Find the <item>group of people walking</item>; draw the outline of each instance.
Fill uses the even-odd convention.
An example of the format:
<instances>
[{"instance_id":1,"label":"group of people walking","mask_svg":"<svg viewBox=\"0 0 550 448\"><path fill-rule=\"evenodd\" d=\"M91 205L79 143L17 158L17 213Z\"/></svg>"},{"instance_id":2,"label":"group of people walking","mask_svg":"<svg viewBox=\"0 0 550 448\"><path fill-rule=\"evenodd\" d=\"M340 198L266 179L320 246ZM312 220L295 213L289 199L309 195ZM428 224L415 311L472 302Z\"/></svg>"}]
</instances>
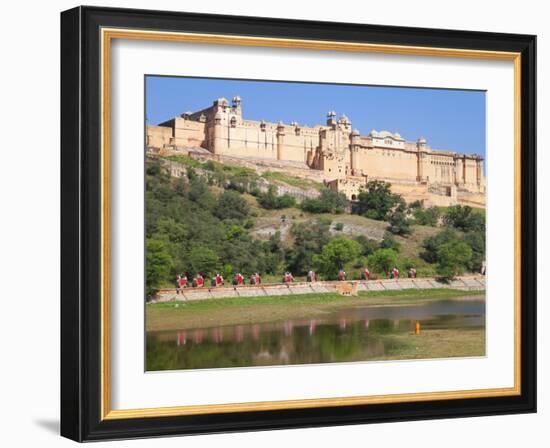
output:
<instances>
[{"instance_id":1,"label":"group of people walking","mask_svg":"<svg viewBox=\"0 0 550 448\"><path fill-rule=\"evenodd\" d=\"M393 269L388 272L388 278L391 279L398 279L400 275L400 273L396 266ZM415 278L417 277L417 273L416 269L411 267L408 271L407 274L408 278Z\"/></svg>"},{"instance_id":2,"label":"group of people walking","mask_svg":"<svg viewBox=\"0 0 550 448\"><path fill-rule=\"evenodd\" d=\"M199 288L203 287L205 281L203 275L199 274L193 278L190 283L186 274L181 274L176 277L175 285L177 294L181 293L184 288ZM223 277L219 272L211 279L210 286L213 287L220 287L225 285L225 281ZM233 276L232 284L236 286L244 284L245 278L241 273L238 273ZM254 285L258 285L262 282L259 273L254 273L249 280L249 284Z\"/></svg>"},{"instance_id":3,"label":"group of people walking","mask_svg":"<svg viewBox=\"0 0 550 448\"><path fill-rule=\"evenodd\" d=\"M175 283L176 288L176 292L179 294L183 288L191 287L195 288L204 286L204 278L200 273L192 279L191 284L189 282L187 275L182 274L177 276Z\"/></svg>"},{"instance_id":4,"label":"group of people walking","mask_svg":"<svg viewBox=\"0 0 550 448\"><path fill-rule=\"evenodd\" d=\"M240 273L237 273L233 278L233 285L237 286L242 285L244 284L245 280L244 276ZM258 285L261 283L261 279L260 275L257 272L250 276L249 280L249 284L252 285Z\"/></svg>"},{"instance_id":5,"label":"group of people walking","mask_svg":"<svg viewBox=\"0 0 550 448\"><path fill-rule=\"evenodd\" d=\"M204 276L200 273L191 279L190 283L186 274L178 275L175 282L176 290L178 294L182 292L182 289L190 287L195 288L200 288L204 286ZM211 287L220 287L225 285L225 281L222 275L218 273L211 280ZM239 272L234 275L232 282L233 286L240 286L245 284L245 277ZM248 284L252 285L257 285L261 284L261 276L256 272L250 276ZM282 282L287 285L291 284L295 279L291 272L287 271L283 275ZM400 275L398 268L395 267L388 272L388 279L398 279ZM307 282L316 282L318 279L316 272L311 269L306 276ZM338 273L338 281L346 281L347 277L345 270L341 269ZM368 268L365 268L360 276L364 280L370 280L370 272ZM415 268L408 269L408 278L416 278L417 272Z\"/></svg>"}]
</instances>

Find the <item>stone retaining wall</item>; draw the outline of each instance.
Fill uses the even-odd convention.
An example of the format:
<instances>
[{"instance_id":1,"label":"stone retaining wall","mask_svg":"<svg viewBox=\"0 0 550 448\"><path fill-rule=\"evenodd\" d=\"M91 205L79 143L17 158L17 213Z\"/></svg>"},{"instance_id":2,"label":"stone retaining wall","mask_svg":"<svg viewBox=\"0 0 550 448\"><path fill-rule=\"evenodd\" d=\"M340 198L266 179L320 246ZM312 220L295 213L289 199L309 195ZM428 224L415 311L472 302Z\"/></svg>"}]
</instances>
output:
<instances>
[{"instance_id":1,"label":"stone retaining wall","mask_svg":"<svg viewBox=\"0 0 550 448\"><path fill-rule=\"evenodd\" d=\"M217 298L236 297L274 296L287 295L297 295L315 293L337 293L336 285L340 282L328 282L300 283L294 283L290 285L278 284L266 284L259 286L246 285L235 287L235 286L192 288L185 288L182 293L176 294L176 289L160 289L154 301L158 302L174 300L201 300ZM391 279L385 280L355 281L359 292L364 291L376 291L414 289L424 289L447 288L458 289L468 291L485 289L486 284L484 276L469 276L457 278L449 283L438 282L435 278L420 278L414 279L404 278L395 280Z\"/></svg>"}]
</instances>

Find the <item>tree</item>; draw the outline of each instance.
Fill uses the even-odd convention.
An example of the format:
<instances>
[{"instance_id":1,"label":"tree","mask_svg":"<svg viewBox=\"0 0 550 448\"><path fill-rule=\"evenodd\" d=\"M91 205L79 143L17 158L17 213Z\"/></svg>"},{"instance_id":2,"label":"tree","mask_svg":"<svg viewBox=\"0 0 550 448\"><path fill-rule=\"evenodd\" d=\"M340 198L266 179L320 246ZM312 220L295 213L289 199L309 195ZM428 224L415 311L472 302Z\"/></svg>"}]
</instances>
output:
<instances>
[{"instance_id":1,"label":"tree","mask_svg":"<svg viewBox=\"0 0 550 448\"><path fill-rule=\"evenodd\" d=\"M169 277L173 262L165 242L158 239L146 239L146 294L149 296L155 293L156 290L164 283L169 281Z\"/></svg>"},{"instance_id":2,"label":"tree","mask_svg":"<svg viewBox=\"0 0 550 448\"><path fill-rule=\"evenodd\" d=\"M329 213L336 214L343 213L347 206L347 200L344 194L326 188L322 190L320 196L317 198L308 198L302 201L301 208L304 211L312 213Z\"/></svg>"},{"instance_id":3,"label":"tree","mask_svg":"<svg viewBox=\"0 0 550 448\"><path fill-rule=\"evenodd\" d=\"M246 231L244 227L239 225L233 224L229 224L226 228L226 236L227 240L232 240L241 238L242 236L246 235Z\"/></svg>"},{"instance_id":4,"label":"tree","mask_svg":"<svg viewBox=\"0 0 550 448\"><path fill-rule=\"evenodd\" d=\"M481 211L474 210L469 206L456 205L448 208L444 216L444 223L449 226L462 230L466 232L471 231L485 231L485 217Z\"/></svg>"},{"instance_id":5,"label":"tree","mask_svg":"<svg viewBox=\"0 0 550 448\"><path fill-rule=\"evenodd\" d=\"M400 195L391 193L391 183L375 180L367 182L367 190L359 193L358 197L358 201L355 205L353 211L355 213L372 219L381 220L387 220L390 211L403 200Z\"/></svg>"},{"instance_id":6,"label":"tree","mask_svg":"<svg viewBox=\"0 0 550 448\"><path fill-rule=\"evenodd\" d=\"M372 253L380 247L379 243L376 240L368 238L364 235L357 235L354 239L361 245L362 249L362 255L367 256L371 255Z\"/></svg>"},{"instance_id":7,"label":"tree","mask_svg":"<svg viewBox=\"0 0 550 448\"><path fill-rule=\"evenodd\" d=\"M469 245L472 250L472 257L470 263L468 267L470 271L475 271L480 272L482 265L485 260L486 243L485 238L485 233L483 232L476 231L467 233L464 237L464 241Z\"/></svg>"},{"instance_id":8,"label":"tree","mask_svg":"<svg viewBox=\"0 0 550 448\"><path fill-rule=\"evenodd\" d=\"M400 243L398 242L393 234L385 230L384 234L383 239L380 244L380 248L392 249L396 252L400 252Z\"/></svg>"},{"instance_id":9,"label":"tree","mask_svg":"<svg viewBox=\"0 0 550 448\"><path fill-rule=\"evenodd\" d=\"M285 249L282 243L281 239L281 235L280 231L276 231L275 233L271 235L268 241L264 242L264 251L266 254L266 271L270 273L276 273L280 267L281 262L284 260L285 254Z\"/></svg>"},{"instance_id":10,"label":"tree","mask_svg":"<svg viewBox=\"0 0 550 448\"><path fill-rule=\"evenodd\" d=\"M375 272L381 273L385 273L389 272L392 268L396 266L397 262L397 253L392 249L383 248L375 251L373 254L368 257L368 265L371 270Z\"/></svg>"},{"instance_id":11,"label":"tree","mask_svg":"<svg viewBox=\"0 0 550 448\"><path fill-rule=\"evenodd\" d=\"M403 257L399 259L398 260L398 266L404 271L408 271L409 269L414 268L416 264L415 262L412 258L408 257Z\"/></svg>"},{"instance_id":12,"label":"tree","mask_svg":"<svg viewBox=\"0 0 550 448\"><path fill-rule=\"evenodd\" d=\"M277 199L277 208L281 209L285 208L289 208L296 207L296 199L292 196L288 194L280 195Z\"/></svg>"},{"instance_id":13,"label":"tree","mask_svg":"<svg viewBox=\"0 0 550 448\"><path fill-rule=\"evenodd\" d=\"M339 270L344 268L345 264L353 260L359 256L361 252L361 246L355 241L346 237L335 237L328 244L323 247L321 254L317 255L314 255L313 260L314 265L320 274L324 275L328 278L336 278Z\"/></svg>"},{"instance_id":14,"label":"tree","mask_svg":"<svg viewBox=\"0 0 550 448\"><path fill-rule=\"evenodd\" d=\"M405 212L395 210L390 216L388 229L391 233L403 236L411 234L412 232L410 219L405 215Z\"/></svg>"},{"instance_id":15,"label":"tree","mask_svg":"<svg viewBox=\"0 0 550 448\"><path fill-rule=\"evenodd\" d=\"M146 174L153 177L155 176L159 176L161 173L160 161L156 161L152 162L152 161L147 164L146 170Z\"/></svg>"},{"instance_id":16,"label":"tree","mask_svg":"<svg viewBox=\"0 0 550 448\"><path fill-rule=\"evenodd\" d=\"M206 182L202 178L198 177L195 177L189 180L188 198L192 201L202 204L209 207L213 207L215 200L210 191Z\"/></svg>"},{"instance_id":17,"label":"tree","mask_svg":"<svg viewBox=\"0 0 550 448\"><path fill-rule=\"evenodd\" d=\"M342 193L328 189L323 189L319 198L321 202L324 206L328 213L339 214L344 212L348 204L346 196Z\"/></svg>"},{"instance_id":18,"label":"tree","mask_svg":"<svg viewBox=\"0 0 550 448\"><path fill-rule=\"evenodd\" d=\"M278 208L277 205L277 197L275 193L275 187L269 186L267 193L259 193L257 199L260 206L266 209L274 209Z\"/></svg>"},{"instance_id":19,"label":"tree","mask_svg":"<svg viewBox=\"0 0 550 448\"><path fill-rule=\"evenodd\" d=\"M199 273L207 277L215 273L219 268L219 256L211 249L199 246L197 246L192 248L188 255L187 259L190 272L194 275Z\"/></svg>"},{"instance_id":20,"label":"tree","mask_svg":"<svg viewBox=\"0 0 550 448\"><path fill-rule=\"evenodd\" d=\"M220 219L229 219L242 220L247 217L249 210L248 204L246 202L238 192L231 190L225 190L218 198L217 204L214 211L215 215Z\"/></svg>"},{"instance_id":21,"label":"tree","mask_svg":"<svg viewBox=\"0 0 550 448\"><path fill-rule=\"evenodd\" d=\"M313 255L321 253L322 249L330 240L330 229L331 221L324 219L317 219L303 223L297 223L293 224L290 230L290 234L294 241L293 248L288 252L287 259L287 268L296 275L304 275L311 269L313 262Z\"/></svg>"},{"instance_id":22,"label":"tree","mask_svg":"<svg viewBox=\"0 0 550 448\"><path fill-rule=\"evenodd\" d=\"M258 202L260 206L266 209L278 209L294 207L296 206L296 202L295 198L287 194L281 196L277 196L275 186L270 186L267 192L258 194Z\"/></svg>"},{"instance_id":23,"label":"tree","mask_svg":"<svg viewBox=\"0 0 550 448\"><path fill-rule=\"evenodd\" d=\"M186 226L181 223L177 222L172 218L164 217L166 218L160 218L157 222L155 236L160 236L159 240L160 239L166 239L172 244L176 244L181 243L186 240L188 236L188 232Z\"/></svg>"},{"instance_id":24,"label":"tree","mask_svg":"<svg viewBox=\"0 0 550 448\"><path fill-rule=\"evenodd\" d=\"M451 241L440 246L437 252L439 262L436 270L439 275L445 279L452 279L457 275L462 274L471 261L472 255L472 251L469 245L461 241Z\"/></svg>"},{"instance_id":25,"label":"tree","mask_svg":"<svg viewBox=\"0 0 550 448\"><path fill-rule=\"evenodd\" d=\"M464 228L464 232L485 232L486 226L485 217L484 213L477 210L474 210L468 217L466 221L466 225Z\"/></svg>"},{"instance_id":26,"label":"tree","mask_svg":"<svg viewBox=\"0 0 550 448\"><path fill-rule=\"evenodd\" d=\"M421 225L436 227L439 221L440 215L440 210L436 207L425 208L416 208L413 213L414 219L416 224Z\"/></svg>"},{"instance_id":27,"label":"tree","mask_svg":"<svg viewBox=\"0 0 550 448\"><path fill-rule=\"evenodd\" d=\"M326 210L321 202L318 198L307 198L302 201L302 202L300 206L301 210L311 213L324 213L327 211Z\"/></svg>"},{"instance_id":28,"label":"tree","mask_svg":"<svg viewBox=\"0 0 550 448\"><path fill-rule=\"evenodd\" d=\"M446 228L434 236L425 239L422 245L424 251L420 253L421 258L422 258L429 263L437 263L439 259L438 258L438 249L444 244L455 241L459 241L459 236L455 230Z\"/></svg>"}]
</instances>

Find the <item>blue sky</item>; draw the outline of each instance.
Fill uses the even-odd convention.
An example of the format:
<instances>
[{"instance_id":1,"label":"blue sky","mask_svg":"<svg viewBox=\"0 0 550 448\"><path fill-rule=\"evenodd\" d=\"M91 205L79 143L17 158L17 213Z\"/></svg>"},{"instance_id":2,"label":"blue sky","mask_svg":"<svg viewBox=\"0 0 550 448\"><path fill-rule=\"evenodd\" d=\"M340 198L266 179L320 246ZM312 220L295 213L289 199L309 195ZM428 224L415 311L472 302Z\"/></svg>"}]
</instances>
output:
<instances>
[{"instance_id":1,"label":"blue sky","mask_svg":"<svg viewBox=\"0 0 550 448\"><path fill-rule=\"evenodd\" d=\"M148 124L157 124L189 110L194 111L210 106L213 100L222 96L230 100L238 94L242 100L243 115L244 119L291 122L296 121L302 125L325 124L327 110L335 110L338 118L343 112L351 119L353 127L367 135L372 129L398 132L407 140L414 140L423 135L433 148L485 155L486 143L485 92L477 91L326 84L318 84L216 79L146 76L146 111Z\"/></svg>"}]
</instances>

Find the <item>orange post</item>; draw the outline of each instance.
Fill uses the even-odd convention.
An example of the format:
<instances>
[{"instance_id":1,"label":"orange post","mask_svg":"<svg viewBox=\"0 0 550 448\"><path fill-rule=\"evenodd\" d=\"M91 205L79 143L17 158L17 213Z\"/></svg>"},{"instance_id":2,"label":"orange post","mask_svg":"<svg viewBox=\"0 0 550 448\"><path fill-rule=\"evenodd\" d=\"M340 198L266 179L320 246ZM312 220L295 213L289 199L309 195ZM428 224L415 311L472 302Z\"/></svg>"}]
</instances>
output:
<instances>
[{"instance_id":1,"label":"orange post","mask_svg":"<svg viewBox=\"0 0 550 448\"><path fill-rule=\"evenodd\" d=\"M421 331L421 326L419 321L416 321L415 328L415 335L419 335Z\"/></svg>"}]
</instances>

